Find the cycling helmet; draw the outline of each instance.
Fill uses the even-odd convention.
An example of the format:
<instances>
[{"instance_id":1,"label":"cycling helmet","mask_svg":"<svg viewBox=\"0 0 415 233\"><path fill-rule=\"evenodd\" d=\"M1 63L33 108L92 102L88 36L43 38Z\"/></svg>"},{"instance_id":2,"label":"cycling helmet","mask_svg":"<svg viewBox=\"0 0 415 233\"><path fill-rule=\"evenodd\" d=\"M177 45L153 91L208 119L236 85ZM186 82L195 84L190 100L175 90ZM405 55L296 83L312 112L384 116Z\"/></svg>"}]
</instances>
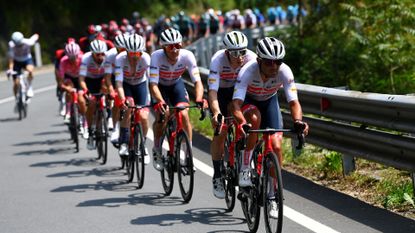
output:
<instances>
[{"instance_id":1,"label":"cycling helmet","mask_svg":"<svg viewBox=\"0 0 415 233\"><path fill-rule=\"evenodd\" d=\"M17 31L13 33L11 37L12 41L17 45L19 45L22 41L24 37L22 33Z\"/></svg>"},{"instance_id":2,"label":"cycling helmet","mask_svg":"<svg viewBox=\"0 0 415 233\"><path fill-rule=\"evenodd\" d=\"M93 40L90 44L90 46L92 53L103 53L107 51L107 46L105 42L101 40Z\"/></svg>"},{"instance_id":3,"label":"cycling helmet","mask_svg":"<svg viewBox=\"0 0 415 233\"><path fill-rule=\"evenodd\" d=\"M74 57L78 56L78 55L80 51L80 47L77 43L73 42L69 42L71 43L66 44L65 49L65 54L70 57Z\"/></svg>"},{"instance_id":4,"label":"cycling helmet","mask_svg":"<svg viewBox=\"0 0 415 233\"><path fill-rule=\"evenodd\" d=\"M96 29L94 25L93 24L89 24L91 25L88 25L87 30L88 35L92 35L96 33Z\"/></svg>"},{"instance_id":5,"label":"cycling helmet","mask_svg":"<svg viewBox=\"0 0 415 233\"><path fill-rule=\"evenodd\" d=\"M248 44L248 40L246 36L241 32L237 31L230 31L232 32L228 32L223 39L223 43L226 49L234 50L237 49L243 49L247 48Z\"/></svg>"},{"instance_id":6,"label":"cycling helmet","mask_svg":"<svg viewBox=\"0 0 415 233\"><path fill-rule=\"evenodd\" d=\"M117 48L124 48L126 47L126 43L128 39L128 35L120 33L120 34L117 35L114 40L114 43Z\"/></svg>"},{"instance_id":7,"label":"cycling helmet","mask_svg":"<svg viewBox=\"0 0 415 233\"><path fill-rule=\"evenodd\" d=\"M126 42L126 50L129 52L143 52L145 49L145 41L143 37L137 34L132 34L134 35L129 36Z\"/></svg>"},{"instance_id":8,"label":"cycling helmet","mask_svg":"<svg viewBox=\"0 0 415 233\"><path fill-rule=\"evenodd\" d=\"M258 42L256 52L259 57L262 58L274 60L279 60L284 58L285 54L285 49L283 43L277 39L272 37L266 37Z\"/></svg>"},{"instance_id":9,"label":"cycling helmet","mask_svg":"<svg viewBox=\"0 0 415 233\"><path fill-rule=\"evenodd\" d=\"M172 44L181 43L182 41L182 36L178 30L171 28L170 28L163 31L160 36L160 41L161 45L165 45Z\"/></svg>"}]
</instances>

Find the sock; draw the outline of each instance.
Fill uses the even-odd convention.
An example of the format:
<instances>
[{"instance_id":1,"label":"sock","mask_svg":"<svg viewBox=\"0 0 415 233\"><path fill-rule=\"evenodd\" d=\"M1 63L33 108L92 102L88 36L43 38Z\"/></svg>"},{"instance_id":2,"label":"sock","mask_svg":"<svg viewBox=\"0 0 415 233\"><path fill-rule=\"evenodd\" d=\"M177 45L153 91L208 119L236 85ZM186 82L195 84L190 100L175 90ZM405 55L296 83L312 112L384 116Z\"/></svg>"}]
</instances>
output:
<instances>
[{"instance_id":1,"label":"sock","mask_svg":"<svg viewBox=\"0 0 415 233\"><path fill-rule=\"evenodd\" d=\"M250 167L250 163L252 155L253 150L246 150L242 152L243 154L243 159L241 169L242 170L248 169Z\"/></svg>"},{"instance_id":2,"label":"sock","mask_svg":"<svg viewBox=\"0 0 415 233\"><path fill-rule=\"evenodd\" d=\"M221 160L213 160L214 174L213 178L220 178L222 176L221 171L221 166L223 163L223 161Z\"/></svg>"},{"instance_id":3,"label":"sock","mask_svg":"<svg viewBox=\"0 0 415 233\"><path fill-rule=\"evenodd\" d=\"M120 130L120 138L119 140L120 144L124 143L128 143L128 139L129 137L128 132L129 134L129 130L130 129L121 127Z\"/></svg>"}]
</instances>

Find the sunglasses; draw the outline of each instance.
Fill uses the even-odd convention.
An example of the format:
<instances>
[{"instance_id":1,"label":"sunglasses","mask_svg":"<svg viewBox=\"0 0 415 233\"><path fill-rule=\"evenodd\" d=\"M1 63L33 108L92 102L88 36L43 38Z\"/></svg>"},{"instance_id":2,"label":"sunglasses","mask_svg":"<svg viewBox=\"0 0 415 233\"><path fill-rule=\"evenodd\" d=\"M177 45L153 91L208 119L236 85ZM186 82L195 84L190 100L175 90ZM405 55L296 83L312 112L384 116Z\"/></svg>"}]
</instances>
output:
<instances>
[{"instance_id":1,"label":"sunglasses","mask_svg":"<svg viewBox=\"0 0 415 233\"><path fill-rule=\"evenodd\" d=\"M271 66L275 64L279 66L282 64L283 60L281 59L279 59L275 60L262 58L260 59L263 64L267 66Z\"/></svg>"},{"instance_id":2,"label":"sunglasses","mask_svg":"<svg viewBox=\"0 0 415 233\"><path fill-rule=\"evenodd\" d=\"M140 51L136 52L128 52L128 55L131 57L141 57L142 53L143 52L138 52Z\"/></svg>"},{"instance_id":3,"label":"sunglasses","mask_svg":"<svg viewBox=\"0 0 415 233\"><path fill-rule=\"evenodd\" d=\"M233 57L236 58L243 57L247 54L247 50L245 49L241 49L243 50L228 50L229 54Z\"/></svg>"},{"instance_id":4,"label":"sunglasses","mask_svg":"<svg viewBox=\"0 0 415 233\"><path fill-rule=\"evenodd\" d=\"M178 49L182 48L182 45L179 43L175 43L177 44L172 44L166 45L166 48L169 50Z\"/></svg>"}]
</instances>

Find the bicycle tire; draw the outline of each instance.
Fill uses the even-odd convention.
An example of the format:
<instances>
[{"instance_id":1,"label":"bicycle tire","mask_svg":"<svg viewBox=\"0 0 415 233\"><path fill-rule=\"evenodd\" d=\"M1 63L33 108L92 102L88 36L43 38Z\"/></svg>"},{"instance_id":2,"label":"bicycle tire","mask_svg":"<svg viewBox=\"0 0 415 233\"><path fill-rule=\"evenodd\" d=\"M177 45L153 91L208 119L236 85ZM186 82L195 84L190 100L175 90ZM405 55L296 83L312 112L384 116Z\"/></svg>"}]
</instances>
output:
<instances>
[{"instance_id":1,"label":"bicycle tire","mask_svg":"<svg viewBox=\"0 0 415 233\"><path fill-rule=\"evenodd\" d=\"M233 131L231 127L229 127L226 138L225 137L224 152L224 156L222 168L222 177L224 177L225 198L225 202L227 207L226 212L230 212L234 209L236 200L236 195L235 184L237 184L236 175L237 174L236 169L237 167L235 162L232 166L232 163L231 165L229 159L230 155L229 152L230 148L230 144L233 140Z\"/></svg>"},{"instance_id":2,"label":"bicycle tire","mask_svg":"<svg viewBox=\"0 0 415 233\"><path fill-rule=\"evenodd\" d=\"M95 135L96 135L96 142L98 153L98 159L102 159L101 163L102 165L106 164L107 159L108 145L108 132L106 116L106 111L104 110L98 110L97 120L98 122Z\"/></svg>"},{"instance_id":3,"label":"bicycle tire","mask_svg":"<svg viewBox=\"0 0 415 233\"><path fill-rule=\"evenodd\" d=\"M170 130L166 129L163 134L160 140L160 146L162 149L162 157L164 161L164 169L160 172L162 184L166 196L170 195L173 189L174 181L174 177L175 165L174 156L169 155L169 140Z\"/></svg>"},{"instance_id":4,"label":"bicycle tire","mask_svg":"<svg viewBox=\"0 0 415 233\"><path fill-rule=\"evenodd\" d=\"M251 165L252 179L253 187L240 188L245 196L245 198L241 198L241 206L250 232L255 232L258 230L260 219L260 203L262 196L260 193L261 189L259 187L258 176L256 172L257 162L257 158L258 154L254 151L252 157Z\"/></svg>"},{"instance_id":5,"label":"bicycle tire","mask_svg":"<svg viewBox=\"0 0 415 233\"><path fill-rule=\"evenodd\" d=\"M23 113L24 115L23 111L24 111L23 109L24 107L22 90L21 85L19 85L18 100L17 106L18 110L18 115L19 115L18 119L21 120L23 119Z\"/></svg>"},{"instance_id":6,"label":"bicycle tire","mask_svg":"<svg viewBox=\"0 0 415 233\"><path fill-rule=\"evenodd\" d=\"M191 200L193 192L194 186L194 181L193 158L192 149L190 146L190 141L188 136L185 131L181 131L177 136L176 145L176 158L177 170L179 185L182 197L185 203L187 203Z\"/></svg>"},{"instance_id":7,"label":"bicycle tire","mask_svg":"<svg viewBox=\"0 0 415 233\"><path fill-rule=\"evenodd\" d=\"M129 152L129 156L126 156L128 157L124 159L125 162L125 166L127 174L127 181L128 183L132 182L134 177L134 173L135 169L134 170L135 163L135 159L136 159L134 155L134 150L130 150Z\"/></svg>"},{"instance_id":8,"label":"bicycle tire","mask_svg":"<svg viewBox=\"0 0 415 233\"><path fill-rule=\"evenodd\" d=\"M137 179L138 189L140 189L143 187L145 175L145 171L144 156L145 152L144 143L144 138L142 128L140 124L135 125L134 134L134 151L135 157L136 175Z\"/></svg>"},{"instance_id":9,"label":"bicycle tire","mask_svg":"<svg viewBox=\"0 0 415 233\"><path fill-rule=\"evenodd\" d=\"M76 104L72 104L72 110L71 119L72 131L73 139L75 144L75 148L76 152L79 152L79 136L78 131L80 127L79 120L79 112L78 107Z\"/></svg>"},{"instance_id":10,"label":"bicycle tire","mask_svg":"<svg viewBox=\"0 0 415 233\"><path fill-rule=\"evenodd\" d=\"M268 153L263 159L263 191L262 189L264 208L264 219L266 231L268 233L281 233L282 229L283 221L283 191L281 171L279 163L277 156L273 153ZM271 199L275 199L278 206L278 218L276 219L269 215L269 207L268 201ZM269 183L276 184L276 189L273 196L271 197L268 195L270 187L269 188ZM272 174L275 174L275 177L272 177ZM273 179L270 182L269 179Z\"/></svg>"}]
</instances>

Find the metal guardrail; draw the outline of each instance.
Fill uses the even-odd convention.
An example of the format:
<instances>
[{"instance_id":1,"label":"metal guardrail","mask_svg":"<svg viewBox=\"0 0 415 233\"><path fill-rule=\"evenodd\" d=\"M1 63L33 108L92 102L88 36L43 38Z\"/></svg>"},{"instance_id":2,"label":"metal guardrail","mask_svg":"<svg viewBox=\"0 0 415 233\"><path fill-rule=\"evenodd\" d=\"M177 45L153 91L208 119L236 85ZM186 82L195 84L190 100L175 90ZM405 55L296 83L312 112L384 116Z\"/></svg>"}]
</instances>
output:
<instances>
[{"instance_id":1,"label":"metal guardrail","mask_svg":"<svg viewBox=\"0 0 415 233\"><path fill-rule=\"evenodd\" d=\"M354 165L346 164L354 162L354 157L360 157L411 172L414 179L415 175L415 122L415 96L392 95L341 90L332 88L302 84L297 84L299 98L305 114L315 115L317 117L304 117L310 126L310 132L306 142L343 153L344 168L353 167L344 172L347 173L354 169ZM211 57L219 49L224 33L199 40L186 48L193 51L197 59L204 84L206 85L209 64ZM265 27L265 28L249 30L244 32L250 40L251 50L256 43L256 39L261 38L269 32L278 29L274 27ZM280 95L280 103L282 108L288 108L284 95ZM291 118L288 113L284 113L284 124L291 125ZM190 93L194 88L188 89ZM186 83L191 86L191 81Z\"/></svg>"}]
</instances>

